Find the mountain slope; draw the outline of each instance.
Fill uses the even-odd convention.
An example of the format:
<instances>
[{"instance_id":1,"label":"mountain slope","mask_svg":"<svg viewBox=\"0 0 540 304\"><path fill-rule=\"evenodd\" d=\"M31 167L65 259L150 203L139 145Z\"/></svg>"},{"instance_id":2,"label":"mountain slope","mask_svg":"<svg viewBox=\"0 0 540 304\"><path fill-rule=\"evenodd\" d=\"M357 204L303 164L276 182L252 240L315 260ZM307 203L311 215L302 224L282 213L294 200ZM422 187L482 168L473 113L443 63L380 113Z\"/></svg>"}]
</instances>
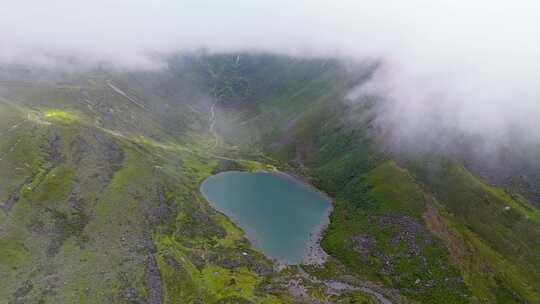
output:
<instances>
[{"instance_id":1,"label":"mountain slope","mask_svg":"<svg viewBox=\"0 0 540 304\"><path fill-rule=\"evenodd\" d=\"M260 54L191 55L171 57L165 70L122 72L103 69L69 72L8 68L0 71L0 140L0 270L4 278L0 290L0 303L391 303L540 303L540 246L540 212L533 203L535 184L488 183L480 173L491 166L473 167L474 158L453 154L436 153L411 156L398 153L384 144L384 136L374 123L377 96L362 96L354 102L346 100L349 90L368 80L378 65L346 63L330 59L302 59ZM251 249L241 230L207 204L199 193L199 184L210 175L224 170L280 170L298 175L332 196L335 209L321 245L331 256L323 266L306 265L278 270L261 254ZM495 169L490 177L504 176Z\"/></svg>"},{"instance_id":2,"label":"mountain slope","mask_svg":"<svg viewBox=\"0 0 540 304\"><path fill-rule=\"evenodd\" d=\"M151 75L144 73L125 74L108 71L88 71L80 75L61 75L46 71L35 71L35 77L48 80L43 83L26 74L24 83L11 81L2 85L0 107L1 122L0 149L0 242L3 249L0 255L0 270L3 278L0 287L0 303L302 303L321 297L372 301L363 291L345 290L330 293L323 283L306 279L294 269L278 272L266 258L252 249L240 230L205 202L198 190L199 184L207 177L222 170L275 170L273 166L257 161L258 155L236 160L215 155L213 134L209 131L211 95L205 95L200 88L208 88L203 67L192 61L192 67L184 71L191 77L178 76L174 70ZM309 288L306 294L289 292L292 283L301 291Z\"/></svg>"},{"instance_id":3,"label":"mountain slope","mask_svg":"<svg viewBox=\"0 0 540 304\"><path fill-rule=\"evenodd\" d=\"M398 289L407 296L422 302L438 303L442 297L447 302L540 303L539 268L535 265L539 262L538 209L514 188L499 188L491 186L467 169L463 164L474 163L475 154L427 153L415 155L399 154L385 146L377 128L373 123L375 105L383 101L371 96L362 96L354 103L345 101L347 92L361 81L369 78L369 67L351 75L350 69L330 68L298 85L294 91L280 93L264 102L262 115L244 119L240 125L250 131L245 122L258 127L259 147L267 153L292 165L296 171L311 177L315 184L335 198L335 207L330 228L323 241L324 248L355 272ZM326 83L325 93L314 98L310 95L312 86L320 87L318 79L324 78L325 73L332 75L330 84ZM518 160L521 154L511 150L506 153ZM491 170L491 177L497 177L497 170ZM241 145L232 135L229 140ZM527 189L533 189L539 185L533 184ZM299 104L303 110L297 111Z\"/></svg>"}]
</instances>

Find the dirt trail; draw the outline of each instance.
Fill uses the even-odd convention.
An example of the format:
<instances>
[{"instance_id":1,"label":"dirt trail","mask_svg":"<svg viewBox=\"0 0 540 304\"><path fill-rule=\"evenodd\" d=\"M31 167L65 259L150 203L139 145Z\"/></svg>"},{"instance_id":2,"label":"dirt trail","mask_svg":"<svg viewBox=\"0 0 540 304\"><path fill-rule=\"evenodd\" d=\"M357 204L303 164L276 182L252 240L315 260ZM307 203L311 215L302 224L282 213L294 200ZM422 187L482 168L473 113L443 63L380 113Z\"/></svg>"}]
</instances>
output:
<instances>
[{"instance_id":1,"label":"dirt trail","mask_svg":"<svg viewBox=\"0 0 540 304\"><path fill-rule=\"evenodd\" d=\"M109 82L109 83L106 84L115 92L126 99L144 110L147 110L147 108L142 104L136 100L120 89Z\"/></svg>"},{"instance_id":2,"label":"dirt trail","mask_svg":"<svg viewBox=\"0 0 540 304\"><path fill-rule=\"evenodd\" d=\"M315 283L320 284L324 284L328 290L327 292L332 293L339 293L342 291L359 291L370 295L376 299L379 303L384 304L392 304L392 302L379 292L376 291L366 286L353 286L347 283L331 280L321 280L316 278L312 276L306 272L299 266L299 273L303 278Z\"/></svg>"}]
</instances>

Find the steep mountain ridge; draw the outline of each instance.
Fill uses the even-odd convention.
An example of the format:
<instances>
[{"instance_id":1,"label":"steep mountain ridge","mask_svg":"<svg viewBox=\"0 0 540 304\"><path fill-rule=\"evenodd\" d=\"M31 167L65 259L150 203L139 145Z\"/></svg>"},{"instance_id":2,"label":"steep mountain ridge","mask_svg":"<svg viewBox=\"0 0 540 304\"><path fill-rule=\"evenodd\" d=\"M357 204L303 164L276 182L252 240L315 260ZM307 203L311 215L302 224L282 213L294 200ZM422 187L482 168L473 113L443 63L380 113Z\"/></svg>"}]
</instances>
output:
<instances>
[{"instance_id":1,"label":"steep mountain ridge","mask_svg":"<svg viewBox=\"0 0 540 304\"><path fill-rule=\"evenodd\" d=\"M260 54L191 55L169 57L167 69L159 71L118 71L101 69L78 72L62 72L12 68L0 71L5 82L0 82L0 222L0 270L4 278L0 288L0 303L372 303L382 302L461 303L540 303L539 271L540 213L520 187L507 187L507 183L490 185L472 172L467 161L454 155L423 155L417 158L405 157L386 147L374 120L373 106L379 101L375 96L361 96L357 102L346 102L347 92L368 79L378 65L345 63L334 59L302 59ZM302 177L333 197L335 210L321 245L331 256L326 265L294 267L278 270L261 254L251 249L241 230L207 204L197 189L206 176L225 170L285 171ZM210 125L214 124L219 140L217 145Z\"/></svg>"},{"instance_id":2,"label":"steep mountain ridge","mask_svg":"<svg viewBox=\"0 0 540 304\"><path fill-rule=\"evenodd\" d=\"M474 154L434 151L412 154L401 154L384 145L384 138L374 121L373 107L379 101L376 96L360 96L357 102L346 101L347 86L340 86L339 77L334 76L336 91L326 88L324 94L314 99L308 89L316 85L317 80L307 81L292 94L283 93L262 106L267 114L280 111L278 115L256 116L255 120L244 119L257 128L258 137L261 148L268 154L287 162L304 174L312 177L315 184L336 199L332 222L323 243L325 249L357 272L383 282L422 302L436 303L442 298L450 302L461 302L538 303L539 299L538 272L538 252L538 209L523 197L531 197L511 184L500 182L490 185L470 172L464 164L482 176L491 176L490 182L499 175L499 181L512 176L512 172L521 172L523 176L513 175L517 179L527 179L533 182L525 189L529 191L538 187L533 178L536 166L531 166L524 171L520 162L535 164L534 156L524 157L520 150L506 149L507 156L515 161L494 167L483 161L477 166L469 165L482 158ZM339 68L324 73L337 73L346 79L354 79L349 69ZM444 245L437 240L431 240L434 234L443 239ZM302 112L296 111L298 104L304 104ZM248 130L253 130L242 122L241 126ZM288 105L281 100L295 100ZM292 115L284 115L290 107ZM234 135L230 139L239 143ZM259 128L271 124L271 128ZM534 155L533 146L529 154Z\"/></svg>"}]
</instances>

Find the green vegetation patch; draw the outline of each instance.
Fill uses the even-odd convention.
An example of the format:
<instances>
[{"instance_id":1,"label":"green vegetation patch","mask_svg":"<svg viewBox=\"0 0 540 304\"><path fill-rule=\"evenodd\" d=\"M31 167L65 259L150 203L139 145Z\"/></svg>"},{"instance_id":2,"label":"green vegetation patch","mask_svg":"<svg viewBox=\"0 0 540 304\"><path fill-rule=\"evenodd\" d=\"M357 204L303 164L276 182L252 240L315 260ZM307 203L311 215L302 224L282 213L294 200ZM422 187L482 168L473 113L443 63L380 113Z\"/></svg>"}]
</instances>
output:
<instances>
[{"instance_id":1,"label":"green vegetation patch","mask_svg":"<svg viewBox=\"0 0 540 304\"><path fill-rule=\"evenodd\" d=\"M421 189L407 172L391 162L385 162L366 174L353 179L343 190L335 201L335 207L329 228L322 244L327 251L338 258L348 267L357 273L401 290L407 296L428 303L437 303L441 298L450 303L468 303L469 293L461 278L459 271L453 265L444 244L426 229L421 218L424 208L424 195Z\"/></svg>"}]
</instances>

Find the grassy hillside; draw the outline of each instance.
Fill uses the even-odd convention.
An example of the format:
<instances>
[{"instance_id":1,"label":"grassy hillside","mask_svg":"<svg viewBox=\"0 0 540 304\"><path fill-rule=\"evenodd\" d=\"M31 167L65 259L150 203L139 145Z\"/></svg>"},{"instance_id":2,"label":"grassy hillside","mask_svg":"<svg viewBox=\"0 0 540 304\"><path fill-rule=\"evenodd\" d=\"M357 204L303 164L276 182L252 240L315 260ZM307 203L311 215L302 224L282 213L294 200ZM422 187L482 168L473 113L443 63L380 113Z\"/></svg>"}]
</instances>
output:
<instances>
[{"instance_id":1,"label":"grassy hillside","mask_svg":"<svg viewBox=\"0 0 540 304\"><path fill-rule=\"evenodd\" d=\"M276 170L257 155L246 154L246 158L226 159L221 156L227 149L213 148L213 135L209 130L209 110L213 95L202 92L208 85L204 68L197 62L189 61L183 71L192 76L176 75L176 66L159 74L90 71L82 75L45 75L46 79L70 80L69 86L54 81L41 83L31 79L27 82L4 84L0 91L0 253L0 303L311 303L320 301L373 303L370 296L359 290L335 290L298 272L294 267L279 271L261 254L252 250L242 231L221 214L212 209L199 193L199 185L205 178L222 170Z\"/></svg>"},{"instance_id":2,"label":"grassy hillside","mask_svg":"<svg viewBox=\"0 0 540 304\"><path fill-rule=\"evenodd\" d=\"M316 76L303 78L288 91L281 91L261 101L260 114L245 117L233 116L227 123L240 126L258 126L249 134L256 137L259 149L292 166L293 170L310 178L316 185L334 198L335 207L328 232L323 240L323 247L358 277L375 281L396 289L409 298L425 303L440 303L441 299L451 303L539 303L539 260L538 209L515 189L499 188L490 185L467 169L453 153L445 156L422 155L413 159L408 156L386 152L373 123L373 109L379 101L371 96L362 96L353 106L344 101L345 92L355 84L369 77L369 66L354 73L337 65L319 71ZM232 135L229 140L239 145L244 144ZM280 78L286 79L291 73L285 70ZM332 269L324 269L330 274L336 274ZM468 165L473 157L468 154Z\"/></svg>"},{"instance_id":3,"label":"grassy hillside","mask_svg":"<svg viewBox=\"0 0 540 304\"><path fill-rule=\"evenodd\" d=\"M3 102L1 111L7 132L2 137L2 247L0 265L3 276L0 298L13 303L80 303L129 302L168 303L191 302L211 303L226 298L237 297L261 303L276 303L280 299L288 303L288 296L282 296L277 288L275 294L259 292L273 270L271 265L258 253L251 250L242 233L221 215L209 208L198 192L198 184L214 171L219 162L206 153L209 143L205 138L190 138L190 143L181 145L174 142L159 142L134 131L105 128L77 109L66 109L72 105L66 100L63 109L41 108L32 109ZM152 137L170 138L157 129L152 131Z\"/></svg>"},{"instance_id":4,"label":"grassy hillside","mask_svg":"<svg viewBox=\"0 0 540 304\"><path fill-rule=\"evenodd\" d=\"M10 81L0 83L0 275L0 303L386 303L385 299L393 303L540 303L540 212L528 199L533 191L521 192L521 187L499 188L469 171L470 164L455 155L408 157L388 150L373 123L374 109L380 100L373 96L362 96L354 105L346 101L347 92L370 77L377 65L345 63L329 59L299 59L260 54L198 55L171 57L165 70L149 72L120 72L100 69L74 73L63 73L28 69L0 70L0 76ZM251 248L242 231L206 203L199 192L199 184L208 176L226 170L281 170L299 175L331 196L335 207L321 245L331 255L325 265L275 268L272 262ZM211 129L211 106L215 108L217 139Z\"/></svg>"}]
</instances>

